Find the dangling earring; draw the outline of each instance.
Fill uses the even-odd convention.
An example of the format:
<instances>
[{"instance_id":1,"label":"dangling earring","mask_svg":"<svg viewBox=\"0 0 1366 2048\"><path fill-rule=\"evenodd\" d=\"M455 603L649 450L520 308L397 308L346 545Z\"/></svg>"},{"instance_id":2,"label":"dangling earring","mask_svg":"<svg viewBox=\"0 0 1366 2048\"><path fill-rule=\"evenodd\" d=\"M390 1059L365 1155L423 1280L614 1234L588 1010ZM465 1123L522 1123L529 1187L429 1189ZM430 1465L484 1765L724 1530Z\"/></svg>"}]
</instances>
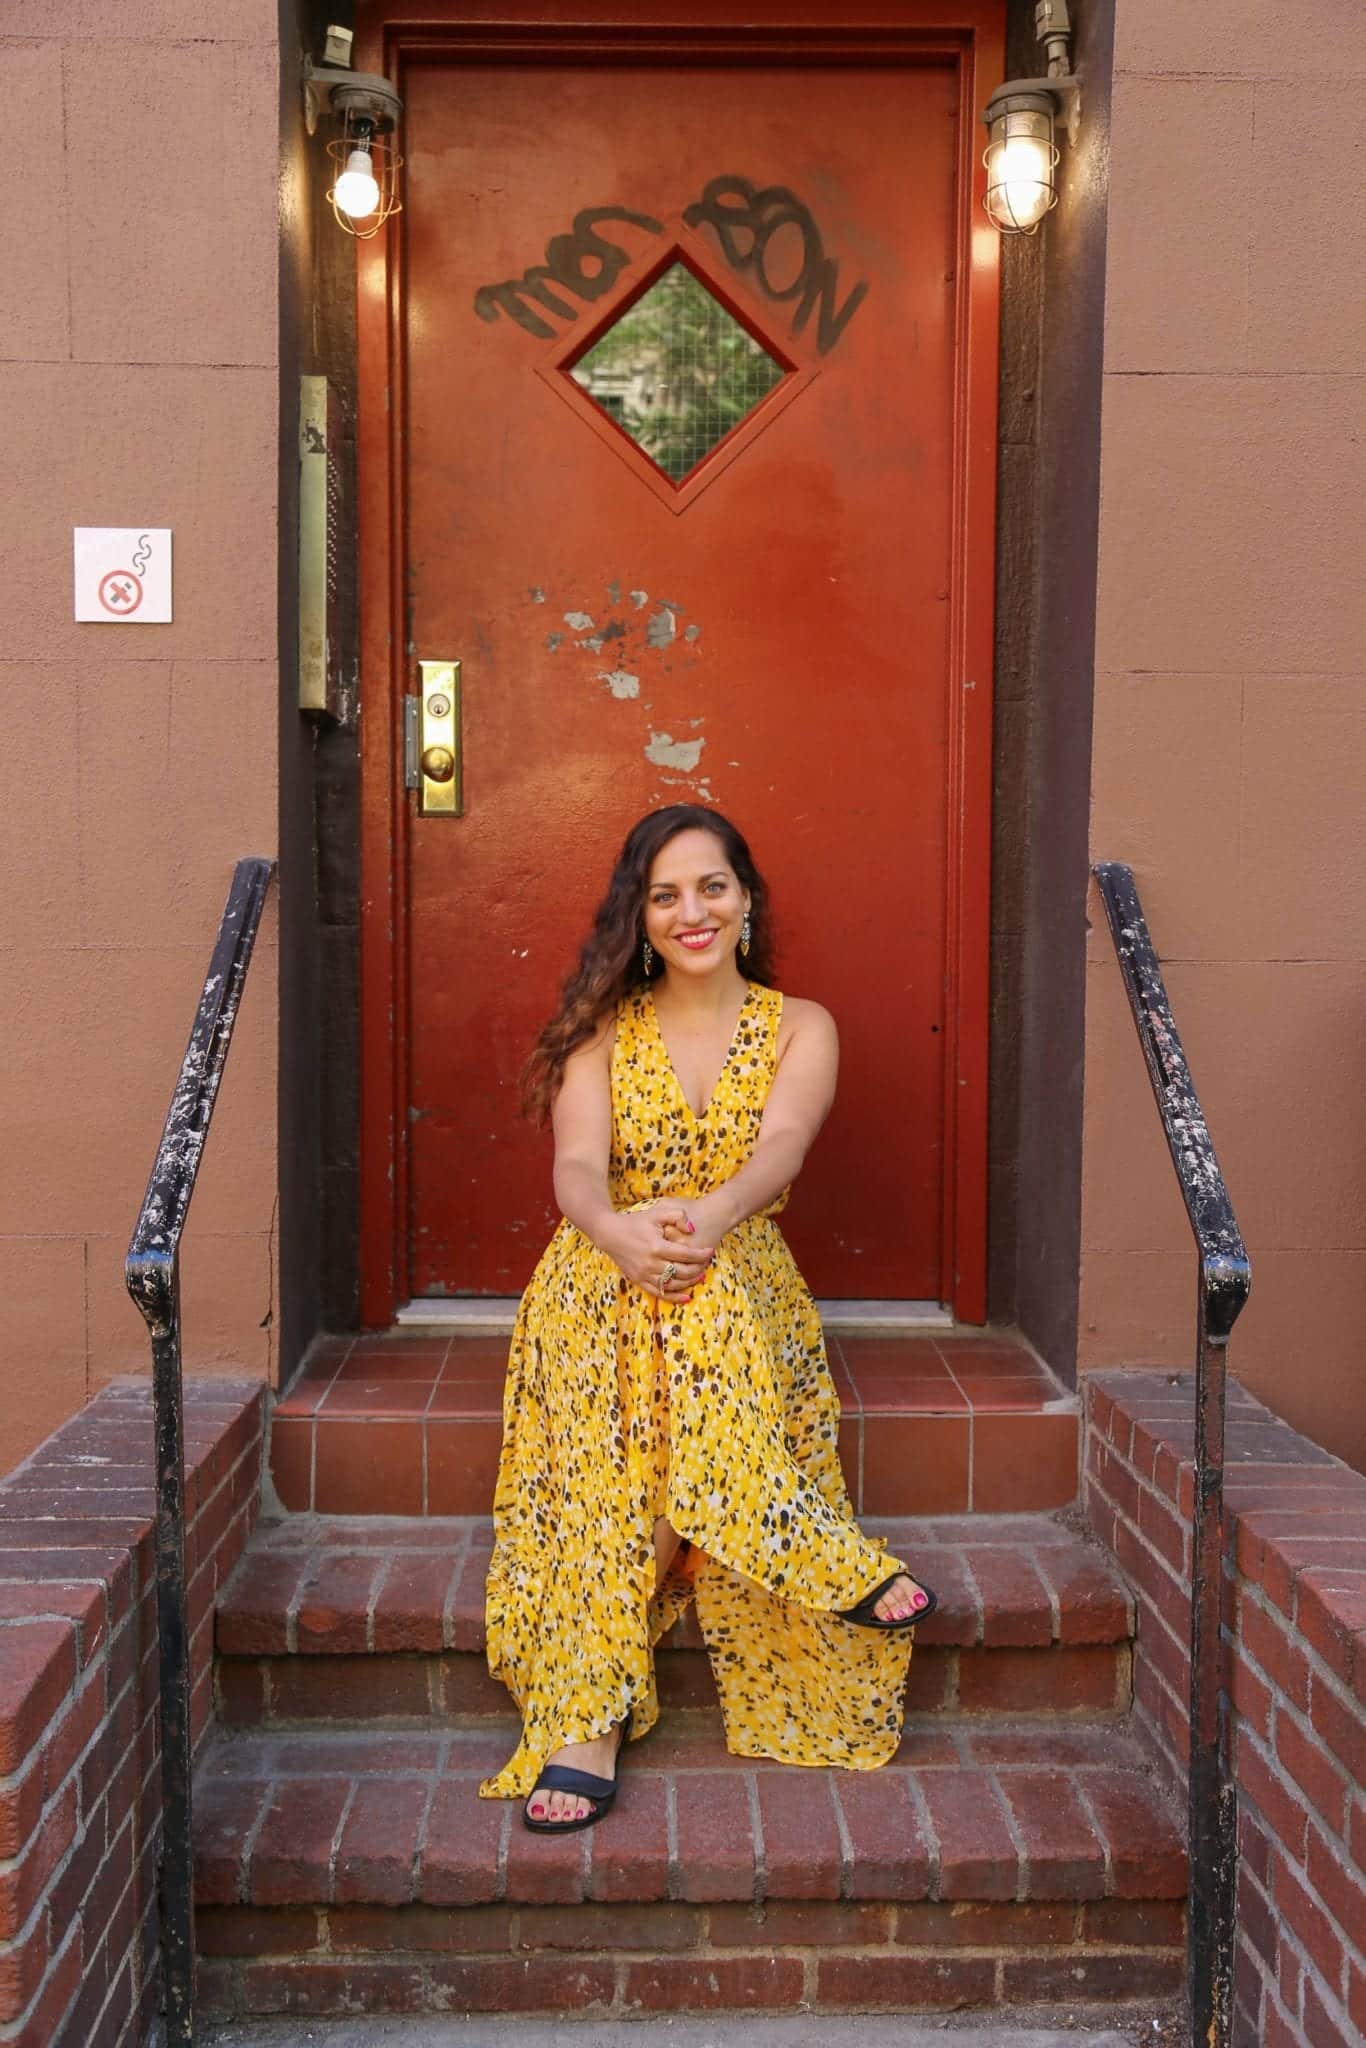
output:
<instances>
[{"instance_id":1,"label":"dangling earring","mask_svg":"<svg viewBox=\"0 0 1366 2048\"><path fill-rule=\"evenodd\" d=\"M654 959L654 951L647 938L643 945L643 968L647 979L651 973Z\"/></svg>"},{"instance_id":2,"label":"dangling earring","mask_svg":"<svg viewBox=\"0 0 1366 2048\"><path fill-rule=\"evenodd\" d=\"M748 911L743 915L739 945L742 956L748 956L751 943L751 926L750 915Z\"/></svg>"}]
</instances>

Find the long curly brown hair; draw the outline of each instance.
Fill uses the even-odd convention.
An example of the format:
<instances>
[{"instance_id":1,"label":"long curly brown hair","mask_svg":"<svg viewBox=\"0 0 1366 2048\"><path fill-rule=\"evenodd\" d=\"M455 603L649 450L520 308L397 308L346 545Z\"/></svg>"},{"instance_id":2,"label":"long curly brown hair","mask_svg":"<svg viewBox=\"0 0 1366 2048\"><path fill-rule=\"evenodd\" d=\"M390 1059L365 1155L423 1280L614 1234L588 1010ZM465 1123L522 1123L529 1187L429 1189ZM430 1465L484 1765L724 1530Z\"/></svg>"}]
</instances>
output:
<instances>
[{"instance_id":1,"label":"long curly brown hair","mask_svg":"<svg viewBox=\"0 0 1366 2048\"><path fill-rule=\"evenodd\" d=\"M750 952L736 963L747 979L773 986L773 947L768 888L740 831L720 813L701 805L675 804L646 814L629 831L575 967L562 987L556 1012L540 1033L521 1076L522 1101L529 1118L543 1125L562 1082L566 1060L591 1037L622 997L662 976L658 961L647 977L643 957L645 900L654 859L673 838L690 829L702 829L719 840L729 864L750 897Z\"/></svg>"}]
</instances>

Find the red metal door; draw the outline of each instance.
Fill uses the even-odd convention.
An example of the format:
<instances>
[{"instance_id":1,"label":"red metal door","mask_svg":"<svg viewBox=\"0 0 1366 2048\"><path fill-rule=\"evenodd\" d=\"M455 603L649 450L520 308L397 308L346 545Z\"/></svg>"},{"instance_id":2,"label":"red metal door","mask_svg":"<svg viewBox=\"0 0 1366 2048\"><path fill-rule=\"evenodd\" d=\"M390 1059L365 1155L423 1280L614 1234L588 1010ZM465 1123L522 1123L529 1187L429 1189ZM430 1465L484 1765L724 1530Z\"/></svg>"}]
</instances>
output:
<instances>
[{"instance_id":1,"label":"red metal door","mask_svg":"<svg viewBox=\"0 0 1366 2048\"><path fill-rule=\"evenodd\" d=\"M811 31L809 48L730 47L698 8L694 43L587 51L570 33L531 62L499 45L376 49L370 61L397 63L405 104L403 250L368 254L361 276L365 591L367 1315L382 1322L404 1297L517 1294L555 1221L547 1143L518 1120L515 1082L630 823L644 808L688 798L716 805L739 823L774 886L783 986L833 1009L844 1046L839 1102L788 1211L793 1250L819 1296L950 1300L981 1314L994 243L973 218L980 33L910 37L901 28L853 50ZM425 658L463 663L463 816L426 819L397 788L398 699Z\"/></svg>"}]
</instances>

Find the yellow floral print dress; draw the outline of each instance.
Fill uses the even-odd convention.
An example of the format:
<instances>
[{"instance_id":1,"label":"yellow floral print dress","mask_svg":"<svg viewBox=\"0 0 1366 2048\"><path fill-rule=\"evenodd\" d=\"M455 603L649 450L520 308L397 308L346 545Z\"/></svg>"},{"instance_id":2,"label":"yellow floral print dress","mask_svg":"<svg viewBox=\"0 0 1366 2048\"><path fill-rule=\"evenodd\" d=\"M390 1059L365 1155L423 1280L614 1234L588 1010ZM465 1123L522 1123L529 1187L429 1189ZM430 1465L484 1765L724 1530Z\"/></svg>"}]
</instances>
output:
<instances>
[{"instance_id":1,"label":"yellow floral print dress","mask_svg":"<svg viewBox=\"0 0 1366 2048\"><path fill-rule=\"evenodd\" d=\"M837 1457L838 1406L816 1308L775 1220L787 1192L726 1235L689 1305L662 1304L628 1282L609 1257L564 1219L527 1286L512 1338L487 1596L488 1665L511 1691L523 1716L522 1742L508 1764L480 1787L484 1797L525 1796L554 1749L606 1734L632 1710L632 1739L645 1735L658 1717L652 1647L695 1594L733 1754L868 1770L888 1760L898 1743L911 1638L845 1623L833 1610L850 1606L899 1567L856 1527ZM613 1125L609 1186L618 1210L703 1196L729 1179L752 1153L775 1068L783 996L751 982L722 1072L703 1116L692 1112L667 1056L648 990L619 1004L611 1066ZM689 1572L674 1571L654 1590L653 1523L662 1513L692 1546Z\"/></svg>"}]
</instances>

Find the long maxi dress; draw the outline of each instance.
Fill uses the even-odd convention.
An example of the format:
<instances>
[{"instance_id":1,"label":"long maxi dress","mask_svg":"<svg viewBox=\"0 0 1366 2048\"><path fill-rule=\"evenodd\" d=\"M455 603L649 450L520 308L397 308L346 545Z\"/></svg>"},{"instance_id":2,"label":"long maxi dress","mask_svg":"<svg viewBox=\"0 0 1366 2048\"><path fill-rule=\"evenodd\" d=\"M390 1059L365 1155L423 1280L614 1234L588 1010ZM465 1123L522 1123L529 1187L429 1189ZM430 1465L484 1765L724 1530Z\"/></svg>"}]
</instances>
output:
<instances>
[{"instance_id":1,"label":"long maxi dress","mask_svg":"<svg viewBox=\"0 0 1366 2048\"><path fill-rule=\"evenodd\" d=\"M627 1281L609 1257L567 1219L560 1223L523 1296L511 1343L487 1595L488 1666L510 1689L523 1717L522 1741L507 1765L480 1787L483 1797L523 1797L554 1749L606 1734L632 1710L632 1738L646 1734L659 1715L652 1647L695 1595L732 1753L800 1764L874 1768L892 1756L899 1739L911 1638L855 1626L837 1616L899 1566L857 1528L837 1457L838 1406L816 1307L775 1220L788 1193L726 1234L688 1306L661 1303ZM619 1210L700 1197L727 1181L752 1154L776 1065L782 995L751 982L721 1074L703 1115L692 1112L671 1065L647 989L619 1003L611 1062L610 1198ZM656 1590L652 1527L662 1513L692 1546L688 1564Z\"/></svg>"}]
</instances>

